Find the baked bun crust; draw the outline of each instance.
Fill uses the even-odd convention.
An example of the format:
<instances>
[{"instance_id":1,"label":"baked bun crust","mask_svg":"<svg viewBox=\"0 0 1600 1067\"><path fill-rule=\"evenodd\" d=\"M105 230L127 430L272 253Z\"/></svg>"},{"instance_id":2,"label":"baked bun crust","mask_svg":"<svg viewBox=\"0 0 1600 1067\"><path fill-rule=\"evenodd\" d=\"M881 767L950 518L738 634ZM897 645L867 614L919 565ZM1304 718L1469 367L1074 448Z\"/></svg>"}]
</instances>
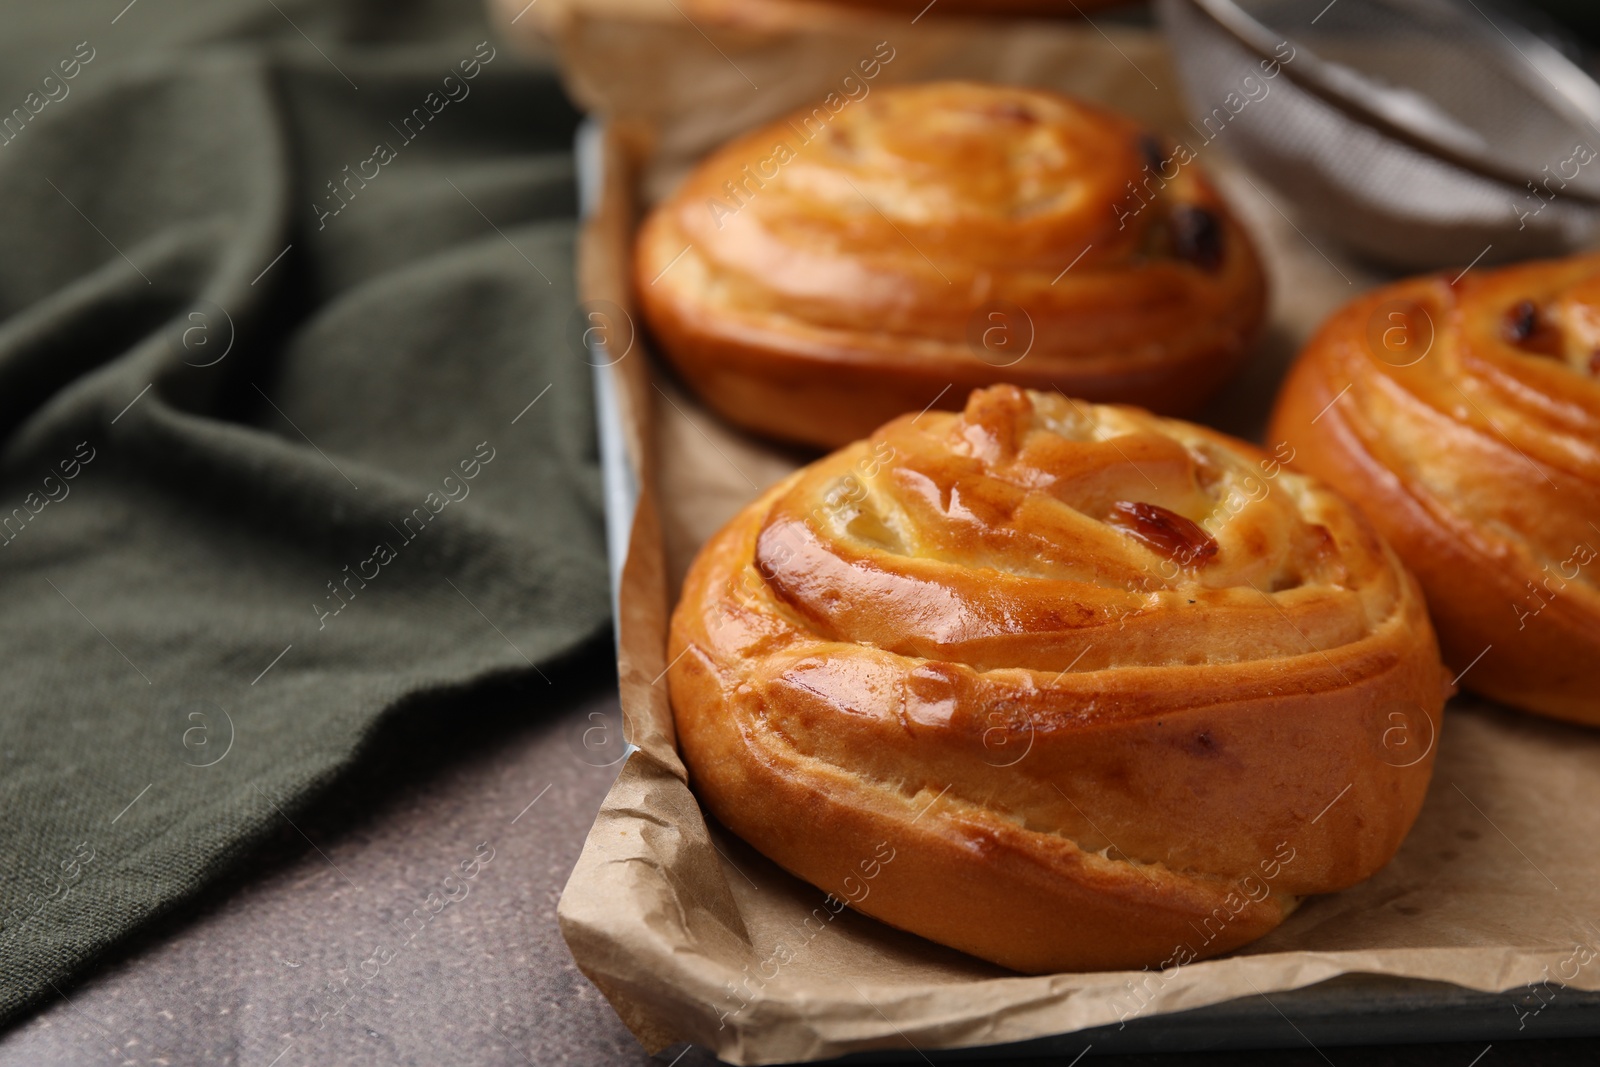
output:
<instances>
[{"instance_id":1,"label":"baked bun crust","mask_svg":"<svg viewBox=\"0 0 1600 1067\"><path fill-rule=\"evenodd\" d=\"M807 14L869 14L878 16L898 12L920 17L925 13L928 18L996 16L1025 16L1079 18L1086 13L1124 4L1129 0L939 0L931 4L926 0L693 0L684 5L693 14L723 21L764 23L774 11L790 15Z\"/></svg>"},{"instance_id":2,"label":"baked bun crust","mask_svg":"<svg viewBox=\"0 0 1600 1067\"><path fill-rule=\"evenodd\" d=\"M909 415L793 474L743 511L702 549L671 621L669 685L680 747L698 797L719 820L781 866L885 922L1022 972L1174 965L1233 949L1275 928L1303 895L1337 890L1365 879L1390 859L1415 818L1427 787L1447 684L1420 593L1398 560L1345 500L1225 435L1128 408L1093 406L1005 385L973 393L964 412Z\"/></svg>"},{"instance_id":3,"label":"baked bun crust","mask_svg":"<svg viewBox=\"0 0 1600 1067\"><path fill-rule=\"evenodd\" d=\"M854 103L836 94L837 114L822 105L739 138L710 156L648 217L638 236L635 273L640 305L661 351L712 408L733 423L761 434L828 447L859 439L893 416L922 409L938 396L953 409L970 389L1002 381L1173 412L1193 408L1236 369L1263 318L1267 290L1251 242L1201 172L1128 118L1051 92L963 82L876 87Z\"/></svg>"},{"instance_id":4,"label":"baked bun crust","mask_svg":"<svg viewBox=\"0 0 1600 1067\"><path fill-rule=\"evenodd\" d=\"M1322 326L1290 374L1274 412L1272 434L1295 449L1293 461L1358 501L1422 582L1446 657L1468 687L1523 710L1600 726L1600 407L1600 256L1591 255L1466 274L1452 285L1449 275L1415 278L1375 291L1345 307Z\"/></svg>"}]
</instances>

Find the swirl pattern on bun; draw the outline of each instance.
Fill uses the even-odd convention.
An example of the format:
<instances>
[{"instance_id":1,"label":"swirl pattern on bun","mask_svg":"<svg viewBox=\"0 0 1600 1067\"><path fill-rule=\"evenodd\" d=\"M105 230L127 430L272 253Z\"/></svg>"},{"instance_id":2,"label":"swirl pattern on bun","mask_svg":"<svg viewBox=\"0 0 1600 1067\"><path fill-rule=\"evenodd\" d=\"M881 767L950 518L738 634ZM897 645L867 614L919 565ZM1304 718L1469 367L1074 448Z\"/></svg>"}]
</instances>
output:
<instances>
[{"instance_id":1,"label":"swirl pattern on bun","mask_svg":"<svg viewBox=\"0 0 1600 1067\"><path fill-rule=\"evenodd\" d=\"M669 684L681 749L696 793L717 818L783 867L883 921L1022 972L1169 965L1228 951L1273 929L1302 897L1359 883L1389 860L1415 818L1429 779L1446 682L1420 594L1399 561L1344 499L1232 438L1179 421L1002 386L972 393L964 412L910 415L799 471L752 503L701 550L671 623ZM861 873L887 850L894 858L867 884Z\"/></svg>"},{"instance_id":2,"label":"swirl pattern on bun","mask_svg":"<svg viewBox=\"0 0 1600 1067\"><path fill-rule=\"evenodd\" d=\"M1003 381L1174 412L1194 408L1236 369L1263 320L1265 281L1250 240L1195 163L1126 117L1049 91L961 82L879 87L858 100L801 112L737 139L705 159L640 228L635 265L636 290L647 322L667 359L720 415L756 433L833 447L864 436L896 414L923 409L937 397L953 408L970 389Z\"/></svg>"},{"instance_id":3,"label":"swirl pattern on bun","mask_svg":"<svg viewBox=\"0 0 1600 1067\"><path fill-rule=\"evenodd\" d=\"M1600 726L1600 256L1590 255L1462 275L1418 277L1369 293L1334 314L1309 344L1280 394L1271 432L1296 450L1294 462L1366 506L1373 521L1421 580L1447 659L1467 687L1527 711Z\"/></svg>"}]
</instances>

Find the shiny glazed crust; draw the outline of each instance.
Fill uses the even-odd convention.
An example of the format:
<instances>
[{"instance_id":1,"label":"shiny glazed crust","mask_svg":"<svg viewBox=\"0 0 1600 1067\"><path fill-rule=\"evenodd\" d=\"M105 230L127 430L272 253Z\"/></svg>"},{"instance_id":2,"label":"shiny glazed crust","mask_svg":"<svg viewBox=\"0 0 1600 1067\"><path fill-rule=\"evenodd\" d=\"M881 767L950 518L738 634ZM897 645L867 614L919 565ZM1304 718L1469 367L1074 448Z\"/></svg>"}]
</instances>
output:
<instances>
[{"instance_id":1,"label":"shiny glazed crust","mask_svg":"<svg viewBox=\"0 0 1600 1067\"><path fill-rule=\"evenodd\" d=\"M1120 115L1046 91L962 82L876 87L862 78L858 100L834 93L816 107L739 138L707 158L645 222L638 237L634 275L641 308L661 351L711 407L735 424L768 436L831 447L861 438L893 416L938 402L954 409L969 390L1001 381L1172 411L1194 408L1235 370L1262 321L1267 291L1250 241L1196 166Z\"/></svg>"},{"instance_id":2,"label":"shiny glazed crust","mask_svg":"<svg viewBox=\"0 0 1600 1067\"><path fill-rule=\"evenodd\" d=\"M1521 709L1600 726L1600 384L1600 255L1469 272L1452 286L1451 275L1414 278L1365 295L1330 318L1306 349L1280 395L1271 433L1294 449L1294 464L1324 479L1360 503L1422 582L1448 663L1463 674L1460 684Z\"/></svg>"},{"instance_id":3,"label":"shiny glazed crust","mask_svg":"<svg viewBox=\"0 0 1600 1067\"><path fill-rule=\"evenodd\" d=\"M794 474L749 506L706 545L690 571L671 625L669 683L681 750L698 797L718 819L786 869L883 921L1017 970L1032 972L1174 965L1229 950L1271 931L1303 896L1353 885L1388 861L1417 815L1430 775L1446 681L1420 594L1395 556L1343 499L1238 441L1188 423L1001 386L973 393L964 412L908 416Z\"/></svg>"},{"instance_id":4,"label":"shiny glazed crust","mask_svg":"<svg viewBox=\"0 0 1600 1067\"><path fill-rule=\"evenodd\" d=\"M785 8L794 11L861 13L901 12L916 15L925 11L930 18L950 16L1042 16L1077 18L1086 13L1124 4L1129 0L941 0L931 5L925 0L691 0L686 0L685 7L695 14L730 20L752 19L759 21L765 12L775 8Z\"/></svg>"}]
</instances>

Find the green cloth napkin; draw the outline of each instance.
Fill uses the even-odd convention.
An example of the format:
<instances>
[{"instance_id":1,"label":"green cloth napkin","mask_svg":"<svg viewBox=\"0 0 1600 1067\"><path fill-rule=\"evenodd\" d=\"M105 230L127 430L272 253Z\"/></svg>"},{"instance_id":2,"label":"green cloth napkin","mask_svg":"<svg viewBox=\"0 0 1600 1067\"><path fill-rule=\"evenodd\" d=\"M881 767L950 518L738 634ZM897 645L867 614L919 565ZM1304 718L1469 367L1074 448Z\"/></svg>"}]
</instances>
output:
<instances>
[{"instance_id":1,"label":"green cloth napkin","mask_svg":"<svg viewBox=\"0 0 1600 1067\"><path fill-rule=\"evenodd\" d=\"M551 75L522 66L487 29L422 4L134 4L70 4L25 14L29 62L7 53L0 105L0 344L0 1004L0 1022L12 1019L141 924L182 902L312 805L388 715L436 713L473 730L474 683L524 674L533 715L559 659L603 632L608 611L589 369L569 348L575 196L571 146L577 118Z\"/></svg>"}]
</instances>

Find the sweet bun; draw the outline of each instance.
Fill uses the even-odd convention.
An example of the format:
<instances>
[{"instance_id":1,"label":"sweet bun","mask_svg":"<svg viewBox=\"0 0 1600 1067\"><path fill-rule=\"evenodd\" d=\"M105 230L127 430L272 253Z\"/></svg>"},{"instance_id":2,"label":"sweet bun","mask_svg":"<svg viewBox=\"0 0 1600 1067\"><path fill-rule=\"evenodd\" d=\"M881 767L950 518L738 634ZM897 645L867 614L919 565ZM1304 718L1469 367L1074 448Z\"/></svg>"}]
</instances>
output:
<instances>
[{"instance_id":1,"label":"sweet bun","mask_svg":"<svg viewBox=\"0 0 1600 1067\"><path fill-rule=\"evenodd\" d=\"M779 11L790 15L827 13L868 14L902 13L921 18L996 16L1080 17L1086 13L1124 4L1130 0L933 0L823 0L686 0L686 7L693 14L722 21L765 21L765 17Z\"/></svg>"},{"instance_id":2,"label":"sweet bun","mask_svg":"<svg viewBox=\"0 0 1600 1067\"><path fill-rule=\"evenodd\" d=\"M1466 687L1527 711L1600 726L1600 348L1600 256L1588 255L1483 272L1414 278L1373 292L1344 307L1320 329L1292 371L1276 406L1271 433L1294 450L1293 462L1357 499L1422 582L1446 657Z\"/></svg>"},{"instance_id":3,"label":"sweet bun","mask_svg":"<svg viewBox=\"0 0 1600 1067\"><path fill-rule=\"evenodd\" d=\"M1247 236L1182 146L1171 147L1121 115L1044 90L970 83L932 83L875 88L854 102L841 96L737 139L710 156L647 218L638 237L634 273L640 306L662 353L707 403L728 420L757 433L815 445L836 446L864 436L886 420L936 401L957 408L968 390L1002 381L1175 412L1194 407L1235 370L1263 319L1266 290L1259 262Z\"/></svg>"},{"instance_id":4,"label":"sweet bun","mask_svg":"<svg viewBox=\"0 0 1600 1067\"><path fill-rule=\"evenodd\" d=\"M1424 800L1447 683L1420 593L1398 560L1343 498L1223 434L1138 411L1001 386L972 393L964 412L901 416L871 436L804 467L751 504L705 546L688 575L670 630L670 693L681 751L698 797L719 820L784 868L885 922L1022 972L1172 966L1232 949L1274 929L1303 895L1337 890L1367 878L1393 855Z\"/></svg>"}]
</instances>

